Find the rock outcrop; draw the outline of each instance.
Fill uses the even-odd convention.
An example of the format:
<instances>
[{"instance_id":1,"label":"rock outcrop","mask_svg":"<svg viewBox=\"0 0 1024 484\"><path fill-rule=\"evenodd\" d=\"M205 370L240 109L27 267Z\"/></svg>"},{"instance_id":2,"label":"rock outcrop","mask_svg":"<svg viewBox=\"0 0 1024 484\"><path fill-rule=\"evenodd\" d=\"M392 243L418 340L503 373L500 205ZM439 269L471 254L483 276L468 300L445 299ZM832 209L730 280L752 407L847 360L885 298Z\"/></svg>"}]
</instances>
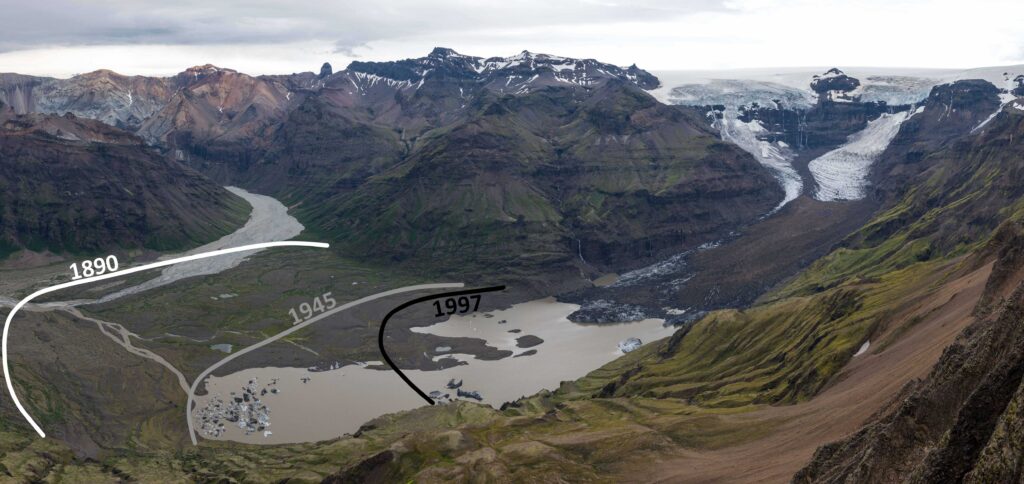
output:
<instances>
[{"instance_id":1,"label":"rock outcrop","mask_svg":"<svg viewBox=\"0 0 1024 484\"><path fill-rule=\"evenodd\" d=\"M810 84L811 90L818 94L820 100L841 101L853 101L857 100L851 93L857 90L861 84L859 80L847 75L838 68L832 68L821 75L815 75Z\"/></svg>"},{"instance_id":2,"label":"rock outcrop","mask_svg":"<svg viewBox=\"0 0 1024 484\"><path fill-rule=\"evenodd\" d=\"M322 79L331 76L333 73L333 69L330 63L325 62L321 67L318 77Z\"/></svg>"}]
</instances>

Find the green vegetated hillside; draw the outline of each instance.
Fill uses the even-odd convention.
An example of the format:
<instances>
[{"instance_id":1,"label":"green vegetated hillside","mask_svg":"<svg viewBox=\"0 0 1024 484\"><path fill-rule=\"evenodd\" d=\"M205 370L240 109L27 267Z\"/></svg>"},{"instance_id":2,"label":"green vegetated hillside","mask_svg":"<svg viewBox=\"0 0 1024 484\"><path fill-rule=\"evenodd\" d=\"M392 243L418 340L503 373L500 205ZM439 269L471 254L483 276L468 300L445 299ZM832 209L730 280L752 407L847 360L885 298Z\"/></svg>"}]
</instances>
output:
<instances>
[{"instance_id":1,"label":"green vegetated hillside","mask_svg":"<svg viewBox=\"0 0 1024 484\"><path fill-rule=\"evenodd\" d=\"M36 114L16 115L0 106L0 256L21 248L39 251L94 253L115 248L132 249L174 250L209 242L241 226L248 217L249 204L193 170L158 154L134 136L96 121Z\"/></svg>"},{"instance_id":2,"label":"green vegetated hillside","mask_svg":"<svg viewBox=\"0 0 1024 484\"><path fill-rule=\"evenodd\" d=\"M582 252L582 257L609 265L657 253L658 249L695 243L767 211L779 195L776 184L751 158L705 131L689 113L660 104L634 86L611 81L591 94L573 94L569 88L552 88L521 96L484 95L473 102L474 113L451 125L425 132L402 158L350 190L303 191L299 212L307 221L349 253L396 260L454 257L482 268L565 263Z\"/></svg>"},{"instance_id":3,"label":"green vegetated hillside","mask_svg":"<svg viewBox=\"0 0 1024 484\"><path fill-rule=\"evenodd\" d=\"M1024 111L1009 106L976 137L952 143L921 160L934 166L925 171L926 181L893 210L881 217L879 227L894 219L915 217L910 234L926 238L930 244L918 246L929 254L970 253L996 260L984 297L976 309L980 321L948 348L929 376L908 389L895 407L877 416L854 436L820 449L812 462L797 476L801 480L892 480L896 475L915 482L957 481L980 482L1012 482L1020 479L1022 455L1017 444L1022 436L1018 424L1024 357L1021 352L1022 252L1024 245L1024 188L1021 183L1024 166ZM940 206L933 200L950 200ZM994 234L990 226L1001 223Z\"/></svg>"},{"instance_id":4,"label":"green vegetated hillside","mask_svg":"<svg viewBox=\"0 0 1024 484\"><path fill-rule=\"evenodd\" d=\"M461 119L429 130L410 140L373 122L358 120L350 108L339 108L318 97L311 97L291 115L282 130L282 147L261 170L288 172L285 184L276 187L306 225L321 238L331 241L346 254L391 263L421 264L438 270L492 273L500 269L529 271L565 269L580 257L599 266L630 264L670 248L696 245L767 212L781 195L776 183L750 156L720 141L687 111L662 105L633 85L611 82L586 93L567 87L551 87L516 96L484 92L468 102Z\"/></svg>"},{"instance_id":5,"label":"green vegetated hillside","mask_svg":"<svg viewBox=\"0 0 1024 484\"><path fill-rule=\"evenodd\" d=\"M863 342L872 339L871 353L883 352L939 308L916 313L950 282L995 261L976 312L981 318L942 359L930 378L911 388L908 403L894 406L849 441L824 448L801 477L812 481L860 469L859 477L891 480L918 465L919 476L1007 476L1015 467L1016 410L1021 376L1014 317L1019 297L1021 238L1024 153L1018 140L1024 133L1024 114L1007 109L979 134L961 133L911 155L895 146L878 162L876 178L898 170L913 180L903 188L880 187L885 208L836 249L748 309L716 311L680 329L672 337L642 348L556 390L522 399L499 410L465 402L385 416L369 423L355 436L317 444L246 448L210 443L172 456L151 452L105 459L103 470L134 476L157 475L187 479L277 480L286 477L333 482L365 481L558 480L596 481L628 476L665 458L727 448L764 438L785 422L781 417L743 420L743 416L767 406L805 403L830 385ZM68 460L58 451L48 451L51 474L89 471L91 464ZM21 463L42 458L42 448L15 452ZM918 122L938 113L929 103ZM20 431L8 428L5 435L13 443ZM950 392L951 384L979 390Z\"/></svg>"}]
</instances>

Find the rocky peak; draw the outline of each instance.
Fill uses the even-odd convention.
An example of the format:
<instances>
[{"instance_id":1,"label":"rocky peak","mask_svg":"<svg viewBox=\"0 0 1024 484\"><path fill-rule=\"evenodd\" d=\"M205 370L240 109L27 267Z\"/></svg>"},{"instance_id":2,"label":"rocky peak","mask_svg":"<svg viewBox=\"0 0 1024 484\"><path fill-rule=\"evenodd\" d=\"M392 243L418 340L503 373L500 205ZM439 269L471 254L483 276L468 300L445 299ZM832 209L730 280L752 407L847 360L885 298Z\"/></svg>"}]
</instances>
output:
<instances>
[{"instance_id":1,"label":"rocky peak","mask_svg":"<svg viewBox=\"0 0 1024 484\"><path fill-rule=\"evenodd\" d=\"M99 69L97 70L76 76L84 79L103 78L125 78L125 76L109 69Z\"/></svg>"},{"instance_id":2,"label":"rocky peak","mask_svg":"<svg viewBox=\"0 0 1024 484\"><path fill-rule=\"evenodd\" d=\"M859 80L847 75L841 70L835 67L828 70L823 74L813 76L810 86L813 91L820 95L819 99L823 101L846 102L856 101L858 97L853 94L861 85Z\"/></svg>"},{"instance_id":3,"label":"rocky peak","mask_svg":"<svg viewBox=\"0 0 1024 484\"><path fill-rule=\"evenodd\" d=\"M934 86L925 102L927 109L948 109L965 110L982 106L982 112L990 112L992 105L998 106L1000 89L988 81L980 79L967 79Z\"/></svg>"},{"instance_id":4,"label":"rocky peak","mask_svg":"<svg viewBox=\"0 0 1024 484\"><path fill-rule=\"evenodd\" d=\"M642 88L648 90L657 88L661 86L660 80L655 76L647 71L640 69L635 63L626 68L626 74L629 79Z\"/></svg>"},{"instance_id":5,"label":"rocky peak","mask_svg":"<svg viewBox=\"0 0 1024 484\"><path fill-rule=\"evenodd\" d=\"M959 139L975 130L1000 109L999 89L989 82L981 79L973 79L938 85L933 87L929 95L915 110L915 114L905 121L889 146L884 157L879 161L878 170L888 170L888 166L904 165L909 168L891 170L878 184L884 190L893 190L908 183L907 174L931 165L921 162L928 153L936 151L942 146Z\"/></svg>"},{"instance_id":6,"label":"rocky peak","mask_svg":"<svg viewBox=\"0 0 1024 484\"><path fill-rule=\"evenodd\" d=\"M435 47L428 55L427 57L433 59L445 59L451 57L468 57L460 54L453 49L449 48L441 47Z\"/></svg>"},{"instance_id":7,"label":"rocky peak","mask_svg":"<svg viewBox=\"0 0 1024 484\"><path fill-rule=\"evenodd\" d=\"M1024 96L1024 75L1019 75L1013 80L1016 86L1011 92L1013 94L1017 96Z\"/></svg>"},{"instance_id":8,"label":"rocky peak","mask_svg":"<svg viewBox=\"0 0 1024 484\"><path fill-rule=\"evenodd\" d=\"M320 70L318 78L324 78L329 76L333 74L333 68L329 62L324 62Z\"/></svg>"},{"instance_id":9,"label":"rocky peak","mask_svg":"<svg viewBox=\"0 0 1024 484\"><path fill-rule=\"evenodd\" d=\"M178 78L191 79L193 82L209 76L220 75L226 73L237 73L237 71L230 69L220 68L211 64L205 64L205 65L189 67L183 72L178 74Z\"/></svg>"},{"instance_id":10,"label":"rocky peak","mask_svg":"<svg viewBox=\"0 0 1024 484\"><path fill-rule=\"evenodd\" d=\"M220 71L221 69L211 64L206 64L202 65L193 66L188 68L183 72L190 73L205 73L207 74Z\"/></svg>"}]
</instances>

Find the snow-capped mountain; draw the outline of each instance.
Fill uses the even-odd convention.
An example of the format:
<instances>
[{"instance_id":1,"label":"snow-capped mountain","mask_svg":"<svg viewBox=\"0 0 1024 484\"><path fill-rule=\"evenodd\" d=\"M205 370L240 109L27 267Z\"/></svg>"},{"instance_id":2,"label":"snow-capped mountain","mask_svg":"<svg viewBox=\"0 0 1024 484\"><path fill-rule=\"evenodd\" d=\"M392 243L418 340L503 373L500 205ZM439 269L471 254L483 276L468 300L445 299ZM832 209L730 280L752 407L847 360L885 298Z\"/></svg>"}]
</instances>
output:
<instances>
[{"instance_id":1,"label":"snow-capped mountain","mask_svg":"<svg viewBox=\"0 0 1024 484\"><path fill-rule=\"evenodd\" d=\"M659 87L659 81L655 76L633 65L625 68L599 62L593 59L577 59L544 54L536 54L525 50L515 56L483 58L460 54L452 49L437 47L427 57L386 62L352 62L342 75L361 93L378 86L402 89L417 89L432 81L446 81L460 83L467 83L503 93L521 93L547 86L569 86L590 87L615 79L632 83L643 89L653 89Z\"/></svg>"},{"instance_id":2,"label":"snow-capped mountain","mask_svg":"<svg viewBox=\"0 0 1024 484\"><path fill-rule=\"evenodd\" d=\"M847 75L838 68L832 68L821 75L814 75L810 83L810 89L820 96L835 102L847 102L859 100L859 94L858 92L861 87L861 83L859 79Z\"/></svg>"}]
</instances>

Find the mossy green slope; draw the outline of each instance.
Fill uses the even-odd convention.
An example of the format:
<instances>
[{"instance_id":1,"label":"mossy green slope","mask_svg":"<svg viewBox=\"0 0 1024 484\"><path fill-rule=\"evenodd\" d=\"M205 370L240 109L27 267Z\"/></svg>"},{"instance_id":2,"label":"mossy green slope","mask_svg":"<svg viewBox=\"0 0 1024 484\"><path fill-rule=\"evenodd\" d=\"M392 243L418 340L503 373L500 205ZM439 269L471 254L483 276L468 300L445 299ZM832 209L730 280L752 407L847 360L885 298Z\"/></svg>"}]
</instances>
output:
<instances>
[{"instance_id":1,"label":"mossy green slope","mask_svg":"<svg viewBox=\"0 0 1024 484\"><path fill-rule=\"evenodd\" d=\"M407 150L394 163L381 165L354 188L327 187L293 194L300 218L314 231L334 241L348 254L391 262L414 261L439 267L455 256L478 272L500 267L566 267L578 256L597 264L619 263L669 248L699 243L769 211L781 194L775 182L751 157L720 141L689 111L659 104L647 94L629 83L609 82L593 90L551 87L520 95L481 94L466 106L464 116L405 141Z\"/></svg>"}]
</instances>

